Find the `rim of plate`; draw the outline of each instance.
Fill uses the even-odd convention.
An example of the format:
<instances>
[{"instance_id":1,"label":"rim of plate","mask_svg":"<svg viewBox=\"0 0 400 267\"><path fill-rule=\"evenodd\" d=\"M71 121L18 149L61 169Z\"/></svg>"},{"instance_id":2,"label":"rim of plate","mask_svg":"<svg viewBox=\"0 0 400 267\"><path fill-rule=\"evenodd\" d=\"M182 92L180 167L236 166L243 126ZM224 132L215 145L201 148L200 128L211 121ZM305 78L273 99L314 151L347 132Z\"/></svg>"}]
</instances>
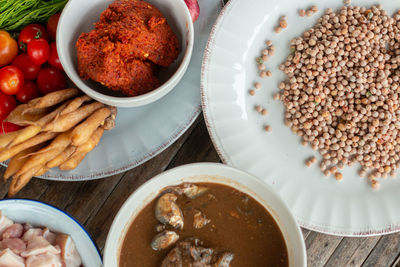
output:
<instances>
[{"instance_id":1,"label":"rim of plate","mask_svg":"<svg viewBox=\"0 0 400 267\"><path fill-rule=\"evenodd\" d=\"M91 242L96 250L100 259L101 263L103 262L101 254L99 249L97 245L94 241L92 237L79 221L78 221L71 215L67 212L57 207L52 205L45 202L40 201L32 199L24 198L9 198L7 199L0 199L0 203L13 202L22 202L20 203L29 202L27 203L32 202L37 204L42 205L48 208L55 210L56 212L60 212L76 223L84 232Z\"/></svg>"},{"instance_id":2,"label":"rim of plate","mask_svg":"<svg viewBox=\"0 0 400 267\"><path fill-rule=\"evenodd\" d=\"M217 34L217 30L219 30L224 19L228 16L234 5L241 0L229 0L229 2L224 6L214 24L208 39L202 62L201 71L200 87L201 93L201 103L204 120L211 140L217 153L224 164L235 167L229 156L221 144L220 139L215 130L215 126L208 109L209 105L207 95L208 88L207 90L206 80L207 82L206 72L209 68L209 60L214 48L214 45ZM360 231L349 230L345 231L341 231L326 225L315 225L306 221L295 214L292 215L296 218L296 220L301 227L313 231L337 236L356 237L363 237L383 235L400 232L400 225L392 224L386 225L380 229L374 229L370 228L366 230Z\"/></svg>"}]
</instances>

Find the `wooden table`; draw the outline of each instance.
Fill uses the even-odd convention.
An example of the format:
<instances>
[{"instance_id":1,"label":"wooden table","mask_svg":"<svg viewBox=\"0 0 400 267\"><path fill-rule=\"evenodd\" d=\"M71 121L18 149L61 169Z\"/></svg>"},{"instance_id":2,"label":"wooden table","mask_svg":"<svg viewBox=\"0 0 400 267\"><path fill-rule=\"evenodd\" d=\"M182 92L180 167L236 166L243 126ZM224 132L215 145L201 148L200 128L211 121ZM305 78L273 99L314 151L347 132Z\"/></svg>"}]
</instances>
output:
<instances>
[{"instance_id":1,"label":"wooden table","mask_svg":"<svg viewBox=\"0 0 400 267\"><path fill-rule=\"evenodd\" d=\"M83 182L53 182L34 178L16 197L21 198L31 198L46 202L65 210L79 220L94 238L101 251L104 246L108 231L115 215L128 196L147 180L156 175L170 168L189 163L198 162L221 162L210 140L203 118L199 117L190 129L172 145L158 156L138 167L127 172L109 177L109 178ZM346 238L322 234L302 229L306 245L308 257L308 266L315 266L400 266L400 233L383 236L364 238ZM8 184L0 186L0 195L5 198ZM3 167L0 172L5 172Z\"/></svg>"},{"instance_id":2,"label":"wooden table","mask_svg":"<svg viewBox=\"0 0 400 267\"><path fill-rule=\"evenodd\" d=\"M197 162L221 162L212 144L202 117L201 115L188 131L172 145L158 156L138 167L129 171L103 179L81 182L53 182L34 178L16 197L21 198L30 198L46 202L65 210L82 223L93 237L102 252L109 228L117 212L124 202L139 186L152 177L166 170L180 165ZM308 266L330 266L334 267L347 266L400 266L400 233L396 234L366 238L351 238L326 235L303 229L304 240L306 244L308 261ZM6 197L8 183L0 186L0 197ZM1 167L0 173L2 177L5 169Z\"/></svg>"}]
</instances>

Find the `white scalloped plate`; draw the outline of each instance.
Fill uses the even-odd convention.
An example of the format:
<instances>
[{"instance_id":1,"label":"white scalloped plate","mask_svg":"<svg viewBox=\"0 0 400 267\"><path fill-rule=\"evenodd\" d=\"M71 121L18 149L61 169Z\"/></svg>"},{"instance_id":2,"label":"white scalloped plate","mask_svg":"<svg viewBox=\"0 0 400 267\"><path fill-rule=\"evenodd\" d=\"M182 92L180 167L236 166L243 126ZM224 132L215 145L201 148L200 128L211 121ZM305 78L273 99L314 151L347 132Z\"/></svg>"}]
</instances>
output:
<instances>
[{"instance_id":1,"label":"white scalloped plate","mask_svg":"<svg viewBox=\"0 0 400 267\"><path fill-rule=\"evenodd\" d=\"M289 41L314 24L322 11L310 18L302 18L297 15L298 10L316 4L321 11L329 7L336 8L343 4L341 0L321 1L314 2L293 0L230 0L221 13L212 32L203 61L201 89L203 110L207 126L217 151L225 163L252 173L271 185L280 195L291 209L301 226L313 230L336 235L353 236L366 236L390 233L400 231L400 179L389 178L382 181L380 190L372 190L365 179L358 177L356 167L343 170L344 179L339 183L333 177L325 178L315 164L311 169L304 166L305 159L317 153L310 148L301 146L299 137L295 136L283 123L284 108L280 102L272 100L272 94L278 91L277 84L285 77L278 69L278 65L283 62L289 52ZM271 39L276 47L276 54L266 64L273 74L271 78L258 79L255 59L264 46L267 39ZM288 28L277 35L273 30L282 15L288 16ZM379 1L388 12L392 12L400 8L400 3L396 1L384 0ZM248 95L248 91L257 79L262 83L262 89L257 90L256 95L252 97ZM269 116L263 117L254 111L255 104L261 104L269 110ZM365 6L377 3L369 0L352 1ZM266 133L262 128L265 123L272 125L272 133Z\"/></svg>"},{"instance_id":2,"label":"white scalloped plate","mask_svg":"<svg viewBox=\"0 0 400 267\"><path fill-rule=\"evenodd\" d=\"M106 177L126 171L142 164L159 154L173 143L190 127L201 111L200 100L200 77L202 56L211 29L221 9L221 0L201 0L199 2L201 11L198 20L194 23L195 36L193 53L190 64L184 76L178 85L166 96L154 103L139 108L119 108L115 127L112 131L106 132L98 146L91 152L87 156L77 168L71 171L61 171L55 168L46 173L42 178L50 180L69 181L89 180Z\"/></svg>"}]
</instances>

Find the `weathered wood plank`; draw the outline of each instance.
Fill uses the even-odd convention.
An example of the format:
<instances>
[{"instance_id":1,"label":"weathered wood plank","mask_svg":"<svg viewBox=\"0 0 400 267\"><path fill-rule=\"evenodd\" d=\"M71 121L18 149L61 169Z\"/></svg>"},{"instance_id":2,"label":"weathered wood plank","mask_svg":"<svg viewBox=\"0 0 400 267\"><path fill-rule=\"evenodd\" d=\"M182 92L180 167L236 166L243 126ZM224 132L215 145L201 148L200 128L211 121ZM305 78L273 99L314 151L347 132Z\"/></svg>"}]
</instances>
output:
<instances>
[{"instance_id":1,"label":"weathered wood plank","mask_svg":"<svg viewBox=\"0 0 400 267\"><path fill-rule=\"evenodd\" d=\"M303 236L303 239L306 240L306 239L311 232L310 230L303 228L301 228Z\"/></svg>"},{"instance_id":2,"label":"weathered wood plank","mask_svg":"<svg viewBox=\"0 0 400 267\"><path fill-rule=\"evenodd\" d=\"M347 237L342 239L342 240L330 257L325 266L333 267L340 266L360 266L364 261L379 240L380 237L358 238L354 237L350 238Z\"/></svg>"},{"instance_id":3,"label":"weathered wood plank","mask_svg":"<svg viewBox=\"0 0 400 267\"><path fill-rule=\"evenodd\" d=\"M340 242L344 237L333 236L319 233L315 232L311 232L308 236L306 240L306 245L308 262L308 266L313 267L313 266L318 267L323 266L327 261Z\"/></svg>"},{"instance_id":4,"label":"weathered wood plank","mask_svg":"<svg viewBox=\"0 0 400 267\"><path fill-rule=\"evenodd\" d=\"M387 235L381 237L374 248L365 261L362 265L366 267L379 266L390 266L394 263L398 256L400 252L400 232L395 234Z\"/></svg>"},{"instance_id":5,"label":"weathered wood plank","mask_svg":"<svg viewBox=\"0 0 400 267\"><path fill-rule=\"evenodd\" d=\"M220 159L211 141L204 121L202 121L194 130L180 150L178 152L169 165L167 169L181 165L198 162L220 162Z\"/></svg>"}]
</instances>

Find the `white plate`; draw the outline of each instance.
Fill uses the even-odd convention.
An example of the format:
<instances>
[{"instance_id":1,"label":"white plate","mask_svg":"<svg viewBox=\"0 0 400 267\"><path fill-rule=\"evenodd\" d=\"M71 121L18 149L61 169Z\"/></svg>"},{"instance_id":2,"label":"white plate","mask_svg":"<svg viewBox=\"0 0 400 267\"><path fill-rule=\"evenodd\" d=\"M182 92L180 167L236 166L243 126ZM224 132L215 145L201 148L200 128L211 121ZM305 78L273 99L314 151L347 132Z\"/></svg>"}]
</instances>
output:
<instances>
[{"instance_id":1,"label":"white plate","mask_svg":"<svg viewBox=\"0 0 400 267\"><path fill-rule=\"evenodd\" d=\"M301 146L299 137L295 136L284 124L284 105L272 99L272 94L279 91L277 86L285 77L278 69L278 65L285 60L290 51L288 42L314 24L323 11L309 18L301 18L297 13L299 9L304 9L315 3L321 11L329 7L336 8L343 4L342 0L321 1L275 0L255 0L251 1L239 0L231 0L221 13L211 35L203 62L202 77L202 101L205 120L216 149L224 162L228 164L252 173L271 185L290 207L300 225L309 229L336 235L355 236L364 236L390 233L400 231L400 210L398 206L400 199L400 179L389 179L382 181L380 191L372 190L365 179L361 179L356 173L357 168L347 168L343 171L344 179L339 183L333 177L325 178L319 170L316 163L311 169L304 166L305 159L317 153L310 148ZM267 39L271 39L276 47L276 53L266 64L273 74L271 78L258 79L255 60L263 48ZM288 16L288 28L276 35L273 30L282 14ZM400 8L399 1L383 0L378 2L390 13ZM256 80L262 82L263 88L258 90L255 96L250 97L248 91ZM263 117L254 111L255 104L261 104L269 110L269 116ZM369 0L359 0L352 3L367 6L377 2ZM262 128L267 123L272 126L272 133L266 133Z\"/></svg>"},{"instance_id":2,"label":"white plate","mask_svg":"<svg viewBox=\"0 0 400 267\"><path fill-rule=\"evenodd\" d=\"M100 253L95 243L82 225L67 213L55 207L45 203L33 200L23 199L7 199L3 200L0 200L0 210L9 218L18 223L29 223L36 227L47 227L53 232L69 234L74 241L77 249L82 259L83 265L86 267L102 267L102 262Z\"/></svg>"},{"instance_id":3,"label":"white plate","mask_svg":"<svg viewBox=\"0 0 400 267\"><path fill-rule=\"evenodd\" d=\"M87 156L76 169L66 172L54 168L41 177L50 180L71 180L75 181L101 178L120 173L136 167L159 154L177 140L191 125L201 112L200 97L200 82L201 62L204 50L211 28L221 9L221 2L217 0L200 0L200 15L194 26L195 33L194 46L191 62L184 76L178 85L166 96L154 103L139 108L119 108L115 128L111 131L106 132L98 146L91 152Z\"/></svg>"}]
</instances>

